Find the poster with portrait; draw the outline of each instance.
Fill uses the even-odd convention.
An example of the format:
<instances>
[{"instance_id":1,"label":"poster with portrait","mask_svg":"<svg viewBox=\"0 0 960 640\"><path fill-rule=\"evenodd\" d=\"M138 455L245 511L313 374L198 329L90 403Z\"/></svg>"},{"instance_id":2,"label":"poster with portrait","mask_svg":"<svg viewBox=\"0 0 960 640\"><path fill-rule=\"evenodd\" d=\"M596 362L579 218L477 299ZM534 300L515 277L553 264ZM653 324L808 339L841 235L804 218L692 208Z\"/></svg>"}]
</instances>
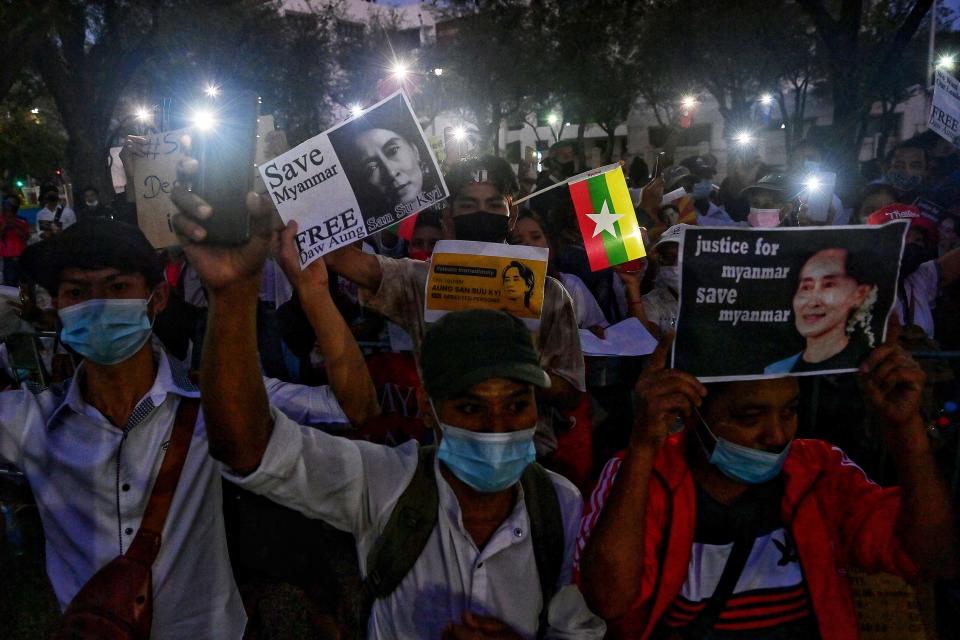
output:
<instances>
[{"instance_id":1,"label":"poster with portrait","mask_svg":"<svg viewBox=\"0 0 960 640\"><path fill-rule=\"evenodd\" d=\"M907 221L898 221L879 226L800 227L767 229L686 227L680 241L680 303L671 364L708 382L848 372L856 370L863 358L885 339L886 323L894 302Z\"/></svg>"},{"instance_id":2,"label":"poster with portrait","mask_svg":"<svg viewBox=\"0 0 960 640\"><path fill-rule=\"evenodd\" d=\"M137 144L133 147L131 156L133 164L132 168L138 225L152 246L157 249L179 244L172 226L172 216L177 212L170 197L176 177L177 162L185 156L180 139L190 131L186 128L146 136L143 143Z\"/></svg>"},{"instance_id":3,"label":"poster with portrait","mask_svg":"<svg viewBox=\"0 0 960 640\"><path fill-rule=\"evenodd\" d=\"M549 250L545 248L469 241L441 240L437 244L431 257L429 274L426 284L424 317L427 322L435 321L448 312L469 309L491 309L505 311L521 319L532 331L538 328L542 309Z\"/></svg>"},{"instance_id":4,"label":"poster with portrait","mask_svg":"<svg viewBox=\"0 0 960 640\"><path fill-rule=\"evenodd\" d=\"M432 150L406 97L402 92L397 92L358 115L274 158L261 164L259 168L263 181L284 222L297 221L299 228L297 239L301 265L306 266L321 256L382 230L446 198L449 193Z\"/></svg>"}]
</instances>

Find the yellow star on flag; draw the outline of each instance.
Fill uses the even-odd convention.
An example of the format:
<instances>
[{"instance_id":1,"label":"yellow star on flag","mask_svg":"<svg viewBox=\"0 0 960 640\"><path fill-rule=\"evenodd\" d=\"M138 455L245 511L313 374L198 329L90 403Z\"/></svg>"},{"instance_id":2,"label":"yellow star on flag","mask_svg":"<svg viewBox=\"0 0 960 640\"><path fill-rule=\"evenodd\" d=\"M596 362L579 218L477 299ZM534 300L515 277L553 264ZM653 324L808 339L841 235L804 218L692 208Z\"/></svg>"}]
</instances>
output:
<instances>
[{"instance_id":1,"label":"yellow star on flag","mask_svg":"<svg viewBox=\"0 0 960 640\"><path fill-rule=\"evenodd\" d=\"M600 213L589 213L585 215L594 222L595 226L592 237L595 237L601 234L601 232L606 232L615 238L617 237L616 230L614 224L626 215L624 214L610 213L607 200L604 200Z\"/></svg>"}]
</instances>

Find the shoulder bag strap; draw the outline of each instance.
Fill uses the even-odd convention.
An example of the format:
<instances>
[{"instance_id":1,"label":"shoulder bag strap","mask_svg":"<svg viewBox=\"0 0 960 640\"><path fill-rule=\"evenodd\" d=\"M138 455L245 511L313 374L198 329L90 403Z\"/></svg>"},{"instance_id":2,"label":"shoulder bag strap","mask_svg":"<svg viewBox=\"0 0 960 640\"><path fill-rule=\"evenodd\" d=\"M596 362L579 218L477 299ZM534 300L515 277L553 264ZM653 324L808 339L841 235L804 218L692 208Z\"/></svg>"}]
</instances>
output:
<instances>
[{"instance_id":1,"label":"shoulder bag strap","mask_svg":"<svg viewBox=\"0 0 960 640\"><path fill-rule=\"evenodd\" d=\"M557 585L564 558L565 542L562 514L555 487L546 470L535 462L527 467L521 479L523 489L525 506L530 519L531 535L535 560L540 582L543 603L539 618L538 637L542 638L548 627L548 615L549 603L557 589Z\"/></svg>"},{"instance_id":2,"label":"shoulder bag strap","mask_svg":"<svg viewBox=\"0 0 960 640\"><path fill-rule=\"evenodd\" d=\"M375 601L392 593L413 567L426 545L438 519L439 495L434 470L435 446L426 446L419 449L417 467L412 478L395 505L384 529L367 556L366 575L363 581L359 600L358 625L361 638L365 636L370 614Z\"/></svg>"},{"instance_id":3,"label":"shoulder bag strap","mask_svg":"<svg viewBox=\"0 0 960 640\"><path fill-rule=\"evenodd\" d=\"M198 414L200 401L194 398L182 398L178 406L171 436L138 531L126 555L135 556L149 566L152 564L159 550L160 538L189 448Z\"/></svg>"}]
</instances>

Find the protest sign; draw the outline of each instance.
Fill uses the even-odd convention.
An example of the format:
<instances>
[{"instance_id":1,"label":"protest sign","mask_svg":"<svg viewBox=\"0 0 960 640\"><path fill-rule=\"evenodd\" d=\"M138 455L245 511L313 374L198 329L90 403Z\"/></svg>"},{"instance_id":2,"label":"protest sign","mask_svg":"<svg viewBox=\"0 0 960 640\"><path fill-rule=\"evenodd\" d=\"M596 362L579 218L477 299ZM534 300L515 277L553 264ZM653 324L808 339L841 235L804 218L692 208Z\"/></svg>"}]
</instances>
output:
<instances>
[{"instance_id":1,"label":"protest sign","mask_svg":"<svg viewBox=\"0 0 960 640\"><path fill-rule=\"evenodd\" d=\"M602 167L569 179L568 184L591 270L597 271L644 257L645 251L639 225L621 168L619 164Z\"/></svg>"},{"instance_id":2,"label":"protest sign","mask_svg":"<svg viewBox=\"0 0 960 640\"><path fill-rule=\"evenodd\" d=\"M937 69L930 116L928 124L929 128L956 146L960 146L960 82L955 78L941 69Z\"/></svg>"},{"instance_id":3,"label":"protest sign","mask_svg":"<svg viewBox=\"0 0 960 640\"><path fill-rule=\"evenodd\" d=\"M432 255L425 293L425 321L434 322L448 312L469 309L492 309L505 311L521 319L534 331L538 326L542 308L548 255L548 250L544 248L480 242L440 240L437 244Z\"/></svg>"},{"instance_id":4,"label":"protest sign","mask_svg":"<svg viewBox=\"0 0 960 640\"><path fill-rule=\"evenodd\" d=\"M697 376L702 382L846 372L855 370L870 349L882 343L894 299L907 222L897 221L881 226L820 227L759 229L686 227L679 244L681 277L677 332L673 350L673 366Z\"/></svg>"},{"instance_id":5,"label":"protest sign","mask_svg":"<svg viewBox=\"0 0 960 640\"><path fill-rule=\"evenodd\" d=\"M299 226L297 240L301 265L305 266L321 256L379 231L446 198L448 192L437 162L405 95L399 91L359 115L299 145L288 152L260 165L259 169L266 187L284 222L296 220Z\"/></svg>"},{"instance_id":6,"label":"protest sign","mask_svg":"<svg viewBox=\"0 0 960 640\"><path fill-rule=\"evenodd\" d=\"M182 136L190 132L187 128L145 136L145 143L135 145L131 156L133 163L133 176L138 225L153 247L162 248L177 244L177 239L173 229L171 219L176 209L170 198L176 176L177 163L184 155L180 142Z\"/></svg>"}]
</instances>

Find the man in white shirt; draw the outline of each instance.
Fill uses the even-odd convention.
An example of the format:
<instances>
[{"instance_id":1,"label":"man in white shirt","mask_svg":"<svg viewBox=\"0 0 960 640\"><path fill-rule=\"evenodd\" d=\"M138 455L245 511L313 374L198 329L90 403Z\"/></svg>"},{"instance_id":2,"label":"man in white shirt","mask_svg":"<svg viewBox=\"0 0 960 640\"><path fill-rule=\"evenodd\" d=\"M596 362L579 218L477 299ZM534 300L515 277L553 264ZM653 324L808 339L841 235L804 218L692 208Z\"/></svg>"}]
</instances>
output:
<instances>
[{"instance_id":1,"label":"man in white shirt","mask_svg":"<svg viewBox=\"0 0 960 640\"><path fill-rule=\"evenodd\" d=\"M231 481L355 535L366 587L374 593L366 626L370 638L537 638L603 638L606 625L588 610L578 589L571 582L573 544L583 506L578 491L570 482L534 464L533 435L538 416L534 389L551 384L523 322L501 312L476 310L447 315L424 332L421 352L423 391L418 398L422 412L442 436L438 450L421 452L413 442L394 448L340 438L301 426L269 407L261 379L249 371L256 358L255 314L259 272L268 239L253 233L250 243L232 251L193 244L184 247L210 291L210 333L204 346L202 372L215 364L218 376L201 376L212 453L232 469ZM196 212L204 203L178 186L173 195L181 210L174 223L183 237L199 240L206 236ZM541 563L537 540L557 533L562 528L562 542L555 566ZM401 558L379 554L379 548L397 549L402 557L410 546L420 548L400 575L390 575L390 562ZM534 500L527 484L527 472L547 479L548 489ZM549 503L562 524L548 533L538 526ZM433 495L435 503L407 494L411 484ZM302 274L326 274L318 259ZM407 510L421 499L433 507ZM542 575L558 576L551 584L541 585ZM286 238L297 233L293 222L284 232ZM257 217L270 208L261 201Z\"/></svg>"},{"instance_id":2,"label":"man in white shirt","mask_svg":"<svg viewBox=\"0 0 960 640\"><path fill-rule=\"evenodd\" d=\"M49 190L44 195L44 206L37 213L35 233L38 239L44 240L64 230L75 223L77 219L73 209L60 202L59 195L56 190Z\"/></svg>"},{"instance_id":3,"label":"man in white shirt","mask_svg":"<svg viewBox=\"0 0 960 640\"><path fill-rule=\"evenodd\" d=\"M934 338L935 332L933 309L940 292L960 279L960 247L937 257L938 233L937 225L923 215L915 205L894 204L875 211L867 219L867 224L884 224L893 220L907 219L910 223L902 256L895 308L902 326L916 325L930 338Z\"/></svg>"},{"instance_id":4,"label":"man in white shirt","mask_svg":"<svg viewBox=\"0 0 960 640\"><path fill-rule=\"evenodd\" d=\"M54 295L64 345L85 359L72 380L37 394L24 390L0 393L0 462L13 464L25 473L36 499L46 537L47 571L61 607L65 608L88 580L114 557L127 551L138 531L181 400L200 396L198 390L177 363L151 344L153 318L165 307L169 294L156 253L138 228L102 218L77 224L51 239L29 247L22 256L24 271ZM231 571L223 523L220 466L209 454L203 416L199 417L162 533L161 549L152 567L153 591L152 639L208 638L240 639L247 619ZM346 417L327 387L315 390L270 380L270 396L299 422L345 422ZM347 372L356 386L350 393L357 403L344 402L347 415L360 422L376 399L355 343L358 356L330 379L340 392ZM350 353L351 344L343 342L339 353ZM259 367L254 364L250 373L259 378Z\"/></svg>"}]
</instances>

